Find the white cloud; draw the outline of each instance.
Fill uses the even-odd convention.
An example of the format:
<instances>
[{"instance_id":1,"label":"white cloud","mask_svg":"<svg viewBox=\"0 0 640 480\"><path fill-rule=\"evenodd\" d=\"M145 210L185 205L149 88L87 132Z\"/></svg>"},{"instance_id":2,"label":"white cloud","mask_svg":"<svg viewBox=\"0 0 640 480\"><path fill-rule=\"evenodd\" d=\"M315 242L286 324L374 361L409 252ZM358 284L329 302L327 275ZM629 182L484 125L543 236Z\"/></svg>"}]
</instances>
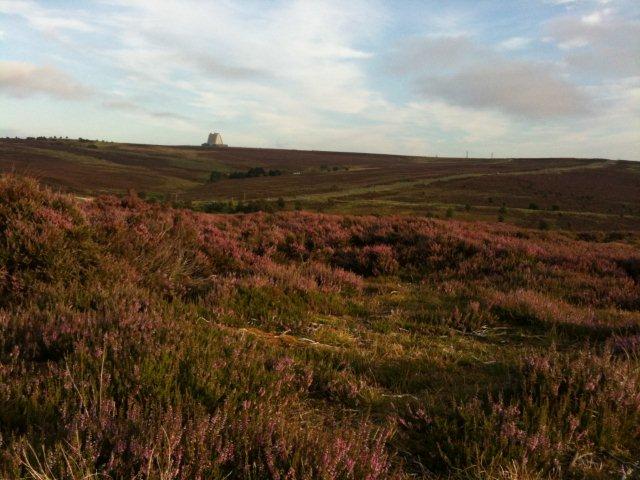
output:
<instances>
[{"instance_id":1,"label":"white cloud","mask_svg":"<svg viewBox=\"0 0 640 480\"><path fill-rule=\"evenodd\" d=\"M600 12L596 11L588 15L583 16L581 20L582 20L583 23L590 25L596 25L602 22L603 18L603 16L602 12Z\"/></svg>"},{"instance_id":2,"label":"white cloud","mask_svg":"<svg viewBox=\"0 0 640 480\"><path fill-rule=\"evenodd\" d=\"M504 41L499 44L499 48L503 50L518 50L526 47L530 45L533 39L522 37L512 37Z\"/></svg>"},{"instance_id":3,"label":"white cloud","mask_svg":"<svg viewBox=\"0 0 640 480\"><path fill-rule=\"evenodd\" d=\"M63 12L59 12L53 9L44 8L35 2L27 0L0 0L0 14L21 16L33 27L39 30L51 33L61 30L70 30L75 31L88 32L93 30L89 22L77 17L77 13L73 16Z\"/></svg>"},{"instance_id":4,"label":"white cloud","mask_svg":"<svg viewBox=\"0 0 640 480\"><path fill-rule=\"evenodd\" d=\"M103 119L124 118L123 124L137 124L143 140L180 139L183 134L221 128L234 144L344 149L410 153L459 154L468 147L510 154L521 144L528 155L547 152L593 151L605 155L608 144L616 153L630 147L635 137L631 130L640 115L627 104L638 104L637 85L625 81L638 75L637 23L633 15L621 16L620 1L604 6L604 0L549 0L565 6L557 9L544 6L543 11L562 11L562 16L546 23L542 34L548 61L539 62L534 48L540 45L535 32L516 24L509 32L520 32L489 47L487 42L503 32L477 8L443 7L408 8L374 0L275 0L267 3L260 0L96 0L62 8L71 3L24 0L0 0L0 16L22 16L18 41L33 41L34 59L43 53L56 67L37 66L32 63L12 67L13 74L0 76L0 90L16 98L42 93L57 98L91 98L93 105L77 104L72 107L92 109ZM91 77L94 94L62 71L62 65L83 79ZM413 30L398 24L408 13L419 27ZM407 32L426 31L427 36L407 38ZM383 71L371 72L388 53ZM396 44L393 53L385 52L390 40ZM592 108L598 115L580 115ZM111 130L123 132L120 124ZM575 143L566 146L565 137Z\"/></svg>"},{"instance_id":5,"label":"white cloud","mask_svg":"<svg viewBox=\"0 0 640 480\"><path fill-rule=\"evenodd\" d=\"M366 86L366 77L358 63L370 57L371 53L353 46L354 40L362 33L376 28L376 18L364 2L351 2L346 6L336 1L310 2L303 1L274 4L240 4L222 1L217 4L193 0L157 2L138 0L123 3L123 13L107 20L110 27L116 29L121 46L103 53L134 77L175 85L176 79L187 74L204 89L213 92L223 89L232 81L242 86L246 95L261 86L277 86L279 90L311 107L345 113L354 113L366 107L373 95Z\"/></svg>"},{"instance_id":6,"label":"white cloud","mask_svg":"<svg viewBox=\"0 0 640 480\"><path fill-rule=\"evenodd\" d=\"M87 98L91 94L91 89L79 83L67 74L54 66L39 66L24 62L0 61L0 91L14 97L22 98L38 94L44 94L61 99L74 100Z\"/></svg>"},{"instance_id":7,"label":"white cloud","mask_svg":"<svg viewBox=\"0 0 640 480\"><path fill-rule=\"evenodd\" d=\"M581 48L589 46L589 41L582 37L575 37L565 41L559 42L558 47L562 50L572 50Z\"/></svg>"}]
</instances>

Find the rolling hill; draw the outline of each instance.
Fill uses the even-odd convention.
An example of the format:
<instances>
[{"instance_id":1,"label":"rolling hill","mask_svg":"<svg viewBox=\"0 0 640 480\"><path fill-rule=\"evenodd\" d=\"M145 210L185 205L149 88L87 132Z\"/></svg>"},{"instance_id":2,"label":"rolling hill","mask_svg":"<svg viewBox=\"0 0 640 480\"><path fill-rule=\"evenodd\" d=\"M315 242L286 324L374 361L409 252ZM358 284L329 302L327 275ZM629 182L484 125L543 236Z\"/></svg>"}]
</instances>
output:
<instances>
[{"instance_id":1,"label":"rolling hill","mask_svg":"<svg viewBox=\"0 0 640 480\"><path fill-rule=\"evenodd\" d=\"M244 148L172 147L54 139L20 140L0 139L0 171L27 174L50 186L81 196L94 196L102 194L123 194L132 188L142 197L198 208L211 201L234 202L283 199L288 207L335 213L380 214L400 213L436 217L453 217L465 220L503 221L526 227L557 228L576 231L623 231L640 229L640 166L637 162L609 161L601 159L485 159L435 158L353 153ZM279 175L244 178L227 178L235 172L245 172L253 168L276 171ZM210 182L212 171L218 175L217 181Z\"/></svg>"}]
</instances>

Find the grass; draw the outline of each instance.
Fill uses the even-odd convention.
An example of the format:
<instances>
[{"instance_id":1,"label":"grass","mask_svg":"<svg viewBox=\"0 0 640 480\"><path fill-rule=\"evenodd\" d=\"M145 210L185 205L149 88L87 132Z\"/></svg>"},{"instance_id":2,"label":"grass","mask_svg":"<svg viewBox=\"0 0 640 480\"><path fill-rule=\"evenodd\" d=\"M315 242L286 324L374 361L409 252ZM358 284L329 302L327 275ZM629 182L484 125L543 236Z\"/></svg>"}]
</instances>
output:
<instances>
[{"instance_id":1,"label":"grass","mask_svg":"<svg viewBox=\"0 0 640 480\"><path fill-rule=\"evenodd\" d=\"M104 196L88 202L54 192L32 180L5 174L0 185L0 478L113 478L434 479L633 478L640 473L640 276L639 236L631 233L621 240L518 228L511 225L405 216L357 216L294 212L213 215L144 202L133 193L123 198Z\"/></svg>"}]
</instances>

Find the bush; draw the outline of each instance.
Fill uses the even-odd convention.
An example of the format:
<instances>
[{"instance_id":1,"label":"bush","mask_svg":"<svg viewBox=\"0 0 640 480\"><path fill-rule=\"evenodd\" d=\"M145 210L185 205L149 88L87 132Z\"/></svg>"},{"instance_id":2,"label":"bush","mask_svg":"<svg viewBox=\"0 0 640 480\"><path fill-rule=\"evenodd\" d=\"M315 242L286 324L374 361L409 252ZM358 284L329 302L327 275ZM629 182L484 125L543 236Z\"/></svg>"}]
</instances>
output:
<instances>
[{"instance_id":1,"label":"bush","mask_svg":"<svg viewBox=\"0 0 640 480\"><path fill-rule=\"evenodd\" d=\"M225 173L217 171L212 171L209 178L209 182L216 182L226 178L227 175Z\"/></svg>"},{"instance_id":2,"label":"bush","mask_svg":"<svg viewBox=\"0 0 640 480\"><path fill-rule=\"evenodd\" d=\"M336 259L337 265L360 274L368 276L377 276L396 273L398 265L393 249L387 245L371 245L356 249L345 250L337 254Z\"/></svg>"},{"instance_id":3,"label":"bush","mask_svg":"<svg viewBox=\"0 0 640 480\"><path fill-rule=\"evenodd\" d=\"M251 178L267 176L279 176L283 174L282 170L274 169L266 170L262 167L252 167L245 172L239 171L235 171L229 174L229 178L234 179Z\"/></svg>"}]
</instances>

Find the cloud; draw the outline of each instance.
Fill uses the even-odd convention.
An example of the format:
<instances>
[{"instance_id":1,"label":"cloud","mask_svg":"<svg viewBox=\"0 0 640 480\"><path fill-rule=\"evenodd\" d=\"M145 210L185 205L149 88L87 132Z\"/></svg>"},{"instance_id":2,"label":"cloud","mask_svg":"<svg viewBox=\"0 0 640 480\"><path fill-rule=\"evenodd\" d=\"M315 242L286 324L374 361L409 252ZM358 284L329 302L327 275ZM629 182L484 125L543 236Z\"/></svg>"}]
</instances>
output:
<instances>
[{"instance_id":1,"label":"cloud","mask_svg":"<svg viewBox=\"0 0 640 480\"><path fill-rule=\"evenodd\" d=\"M544 118L580 114L588 112L589 99L572 85L550 72L549 67L537 64L502 60L488 65L474 65L450 76L425 78L422 79L421 91L427 95L445 99L453 104L476 108L494 108L510 114L531 118Z\"/></svg>"},{"instance_id":2,"label":"cloud","mask_svg":"<svg viewBox=\"0 0 640 480\"><path fill-rule=\"evenodd\" d=\"M91 89L77 82L67 74L53 66L38 66L30 63L9 61L0 61L0 92L19 98L23 98L39 94L45 94L57 98L67 100L78 100L90 97Z\"/></svg>"},{"instance_id":3,"label":"cloud","mask_svg":"<svg viewBox=\"0 0 640 480\"><path fill-rule=\"evenodd\" d=\"M593 5L591 4L600 5L605 5L610 4L613 0L545 0L545 3L553 4L557 5L564 6L568 9L572 9L580 5Z\"/></svg>"},{"instance_id":4,"label":"cloud","mask_svg":"<svg viewBox=\"0 0 640 480\"><path fill-rule=\"evenodd\" d=\"M640 75L640 27L640 21L621 17L608 9L581 17L575 16L566 16L549 21L546 28L549 35L558 46L566 51L564 60L570 68L576 71L584 72L601 77L627 77Z\"/></svg>"},{"instance_id":5,"label":"cloud","mask_svg":"<svg viewBox=\"0 0 640 480\"><path fill-rule=\"evenodd\" d=\"M144 104L108 97L103 106L112 110L147 116L174 115L162 106L164 101L173 104L176 111L188 112L193 122L197 118L208 128L220 128L228 122L241 122L265 133L276 129L270 121L277 122L280 132L306 130L311 134L324 124L334 124L336 115L361 115L380 104L380 94L369 87L365 65L372 57L372 52L362 46L362 39L373 36L384 13L375 0L354 0L346 5L337 0L253 2L240 3L224 0L215 3L201 0L164 1L140 0L103 0L98 3L102 14L88 17L81 11L68 12L68 18L88 23L97 36L83 36L82 51L74 50L75 58L96 59L88 65L104 67L108 78L116 81L100 90L122 93L123 98L145 98ZM56 11L48 10L48 17L56 16ZM69 41L63 47L68 50Z\"/></svg>"},{"instance_id":6,"label":"cloud","mask_svg":"<svg viewBox=\"0 0 640 480\"><path fill-rule=\"evenodd\" d=\"M533 41L529 38L521 37L512 37L504 41L499 44L499 49L509 51L514 50L518 50L526 47Z\"/></svg>"},{"instance_id":7,"label":"cloud","mask_svg":"<svg viewBox=\"0 0 640 480\"><path fill-rule=\"evenodd\" d=\"M63 98L90 97L91 102L75 105L80 114L93 117L107 133L141 141L200 142L203 130L221 129L233 144L383 151L387 152L461 154L466 150L514 152L520 144L528 153L587 151L599 153L631 151L639 114L625 106L639 102L637 84L626 81L637 71L637 17L631 0L547 0L530 5L536 22L523 21L520 6L484 1L472 8L461 2L388 3L377 0L274 0L266 3L260 0L94 0L86 2L15 0L0 0L0 19L10 22L2 47L31 61L6 73L5 63L0 64L0 92L17 98L40 94ZM57 107L43 101L37 114L71 128L67 104ZM91 78L91 90L61 71L63 65L79 79ZM25 111L22 128L31 128L33 113ZM565 146L565 137L575 141ZM50 61L55 67L41 66Z\"/></svg>"},{"instance_id":8,"label":"cloud","mask_svg":"<svg viewBox=\"0 0 640 480\"><path fill-rule=\"evenodd\" d=\"M390 52L385 59L387 68L394 73L411 75L417 72L421 72L437 70L442 71L464 63L471 62L480 55L484 55L487 51L473 43L469 36L439 36L415 37L400 41Z\"/></svg>"},{"instance_id":9,"label":"cloud","mask_svg":"<svg viewBox=\"0 0 640 480\"><path fill-rule=\"evenodd\" d=\"M582 17L582 22L588 25L596 25L602 23L603 19L603 13L598 11L596 11Z\"/></svg>"},{"instance_id":10,"label":"cloud","mask_svg":"<svg viewBox=\"0 0 640 480\"><path fill-rule=\"evenodd\" d=\"M229 82L239 86L240 102L244 96L253 96L253 91L264 91L264 87L273 87L295 103L305 104L307 109L320 109L345 113L353 113L363 109L370 103L372 94L366 86L366 76L360 64L371 56L370 52L354 46L355 40L376 29L379 13L369 2L355 1L345 5L335 0L237 4L237 2L222 1L215 4L194 0L157 2L146 0L133 0L125 2L117 1L119 14L103 20L115 33L119 40L117 47L102 52L129 75L140 79L148 85L149 81L174 86L186 78L201 91L217 92L228 89ZM269 97L261 99L264 105L273 105Z\"/></svg>"},{"instance_id":11,"label":"cloud","mask_svg":"<svg viewBox=\"0 0 640 480\"><path fill-rule=\"evenodd\" d=\"M88 32L93 30L89 23L83 19L71 16L62 12L58 12L52 9L44 8L35 2L26 0L0 0L0 14L13 15L22 17L33 27L39 30L51 33L61 30L68 30L84 32Z\"/></svg>"},{"instance_id":12,"label":"cloud","mask_svg":"<svg viewBox=\"0 0 640 480\"><path fill-rule=\"evenodd\" d=\"M562 78L556 65L508 58L502 55L499 49L495 49L473 42L470 37L430 37L415 39L394 50L391 69L409 79L418 93L427 98L445 100L453 105L483 109L492 109L520 117L537 120L547 118L576 115L589 112L590 100L579 88ZM519 40L511 44L523 43Z\"/></svg>"},{"instance_id":13,"label":"cloud","mask_svg":"<svg viewBox=\"0 0 640 480\"><path fill-rule=\"evenodd\" d=\"M188 117L173 112L165 111L157 111L128 100L118 100L114 99L105 101L102 104L105 108L127 112L138 114L160 119L167 119L183 121L190 121Z\"/></svg>"}]
</instances>

